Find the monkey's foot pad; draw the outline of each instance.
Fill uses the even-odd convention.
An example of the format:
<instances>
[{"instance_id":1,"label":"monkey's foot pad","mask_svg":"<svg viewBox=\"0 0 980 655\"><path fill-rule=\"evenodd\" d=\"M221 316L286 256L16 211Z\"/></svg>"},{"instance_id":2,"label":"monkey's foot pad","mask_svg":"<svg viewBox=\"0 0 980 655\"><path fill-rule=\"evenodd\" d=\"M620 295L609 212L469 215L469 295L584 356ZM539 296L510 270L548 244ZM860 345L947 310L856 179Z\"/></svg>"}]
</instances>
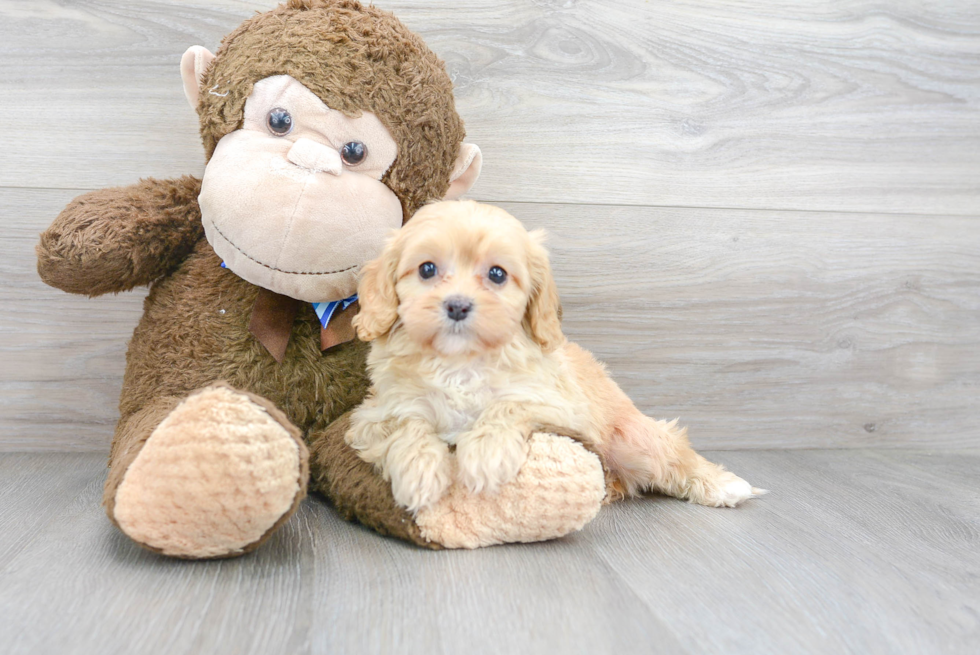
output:
<instances>
[{"instance_id":1,"label":"monkey's foot pad","mask_svg":"<svg viewBox=\"0 0 980 655\"><path fill-rule=\"evenodd\" d=\"M159 424L127 471L117 491L113 515L120 528L136 542L166 555L187 558L212 558L239 555L260 545L295 509L305 493L308 455L297 431L279 411L226 386L213 386L189 396Z\"/></svg>"},{"instance_id":2,"label":"monkey's foot pad","mask_svg":"<svg viewBox=\"0 0 980 655\"><path fill-rule=\"evenodd\" d=\"M598 457L568 437L536 432L529 440L528 457L515 479L501 487L497 494L472 494L457 482L452 485L445 496L433 505L418 512L416 521L424 538L450 548L474 548L504 543L541 541L560 537L580 529L595 517L601 506L606 493L604 472Z\"/></svg>"}]
</instances>

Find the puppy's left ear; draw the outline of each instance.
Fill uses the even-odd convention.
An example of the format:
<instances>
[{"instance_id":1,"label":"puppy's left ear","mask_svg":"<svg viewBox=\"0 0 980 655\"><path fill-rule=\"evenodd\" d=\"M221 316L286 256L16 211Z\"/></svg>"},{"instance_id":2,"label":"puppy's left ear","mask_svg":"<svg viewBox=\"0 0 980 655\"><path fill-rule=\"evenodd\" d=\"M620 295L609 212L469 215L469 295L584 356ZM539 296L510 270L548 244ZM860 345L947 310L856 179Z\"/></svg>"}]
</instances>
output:
<instances>
[{"instance_id":1,"label":"puppy's left ear","mask_svg":"<svg viewBox=\"0 0 980 655\"><path fill-rule=\"evenodd\" d=\"M547 251L542 244L546 235L543 230L536 230L530 233L531 241L528 252L528 262L531 290L524 320L525 329L546 353L558 348L565 340L560 324L560 303L557 288L552 274Z\"/></svg>"},{"instance_id":2,"label":"puppy's left ear","mask_svg":"<svg viewBox=\"0 0 980 655\"><path fill-rule=\"evenodd\" d=\"M360 310L352 322L358 336L363 341L371 341L387 333L397 320L398 296L395 288L398 262L400 258L400 250L397 246L397 242L393 238L386 246L381 255L364 266L358 289Z\"/></svg>"}]
</instances>

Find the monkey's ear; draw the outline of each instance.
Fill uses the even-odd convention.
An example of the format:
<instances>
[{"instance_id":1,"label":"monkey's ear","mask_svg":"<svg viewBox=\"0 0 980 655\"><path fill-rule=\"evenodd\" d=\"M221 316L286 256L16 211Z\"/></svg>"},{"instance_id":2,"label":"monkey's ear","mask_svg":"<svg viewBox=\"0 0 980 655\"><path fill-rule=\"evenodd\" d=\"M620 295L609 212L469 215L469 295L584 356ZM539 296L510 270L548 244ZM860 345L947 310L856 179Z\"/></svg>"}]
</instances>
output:
<instances>
[{"instance_id":1,"label":"monkey's ear","mask_svg":"<svg viewBox=\"0 0 980 655\"><path fill-rule=\"evenodd\" d=\"M444 197L444 200L455 200L470 190L479 176L482 166L482 154L480 148L474 144L463 143L460 148L460 152L458 156L452 173L450 177L450 186Z\"/></svg>"},{"instance_id":2,"label":"monkey's ear","mask_svg":"<svg viewBox=\"0 0 980 655\"><path fill-rule=\"evenodd\" d=\"M352 322L358 336L363 341L371 341L386 334L398 319L398 296L395 288L398 262L400 258L400 251L394 242L389 242L381 256L367 263L362 270L362 275L358 288L358 294L360 309Z\"/></svg>"},{"instance_id":3,"label":"monkey's ear","mask_svg":"<svg viewBox=\"0 0 980 655\"><path fill-rule=\"evenodd\" d=\"M196 112L199 100L201 82L204 74L215 55L202 46L192 46L186 50L181 59L180 68L184 93L192 109Z\"/></svg>"}]
</instances>

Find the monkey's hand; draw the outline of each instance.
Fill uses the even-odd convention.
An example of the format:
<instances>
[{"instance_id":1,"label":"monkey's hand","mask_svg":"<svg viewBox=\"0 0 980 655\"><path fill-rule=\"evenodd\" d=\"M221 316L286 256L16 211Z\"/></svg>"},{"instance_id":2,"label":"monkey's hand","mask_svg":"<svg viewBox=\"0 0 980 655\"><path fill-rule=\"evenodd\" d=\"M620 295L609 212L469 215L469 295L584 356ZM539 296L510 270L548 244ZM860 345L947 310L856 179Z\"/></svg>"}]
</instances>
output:
<instances>
[{"instance_id":1,"label":"monkey's hand","mask_svg":"<svg viewBox=\"0 0 980 655\"><path fill-rule=\"evenodd\" d=\"M92 296L129 290L137 286L146 285L176 269L204 234L197 198L200 192L201 180L188 176L170 180L145 179L134 185L99 190L82 195L72 201L41 236L37 249L39 275L45 283L68 292Z\"/></svg>"}]
</instances>

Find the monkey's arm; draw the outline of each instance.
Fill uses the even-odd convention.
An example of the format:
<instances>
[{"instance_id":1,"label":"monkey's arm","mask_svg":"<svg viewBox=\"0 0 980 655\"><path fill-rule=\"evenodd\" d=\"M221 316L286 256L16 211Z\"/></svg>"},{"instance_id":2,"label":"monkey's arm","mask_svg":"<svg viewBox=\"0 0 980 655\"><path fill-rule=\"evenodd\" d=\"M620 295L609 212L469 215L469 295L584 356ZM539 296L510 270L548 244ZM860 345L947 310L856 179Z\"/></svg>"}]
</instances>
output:
<instances>
[{"instance_id":1,"label":"monkey's arm","mask_svg":"<svg viewBox=\"0 0 980 655\"><path fill-rule=\"evenodd\" d=\"M137 286L148 284L175 269L204 235L197 198L200 192L201 180L189 176L168 180L145 179L134 185L99 190L82 195L73 200L41 235L37 249L39 275L45 283L68 292L92 296L129 290Z\"/></svg>"}]
</instances>

